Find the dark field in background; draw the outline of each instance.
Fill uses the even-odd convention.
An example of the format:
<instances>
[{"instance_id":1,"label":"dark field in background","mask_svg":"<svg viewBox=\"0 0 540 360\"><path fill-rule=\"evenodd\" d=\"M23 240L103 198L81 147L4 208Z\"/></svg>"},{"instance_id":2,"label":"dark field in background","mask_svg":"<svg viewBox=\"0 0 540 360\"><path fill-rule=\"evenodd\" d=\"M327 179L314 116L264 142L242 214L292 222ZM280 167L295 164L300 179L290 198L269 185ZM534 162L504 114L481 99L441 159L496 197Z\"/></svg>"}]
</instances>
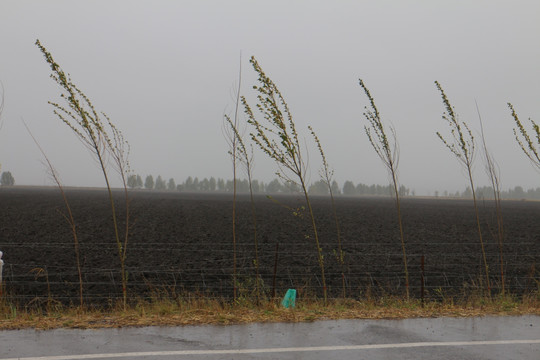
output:
<instances>
[{"instance_id":1,"label":"dark field in background","mask_svg":"<svg viewBox=\"0 0 540 360\"><path fill-rule=\"evenodd\" d=\"M132 191L131 234L128 250L129 294L131 299L167 294L171 296L196 295L231 297L233 255L231 228L232 195ZM78 282L73 242L69 226L62 214L65 210L59 191L54 188L16 188L0 188L0 250L4 252L4 286L9 299L21 304L43 303L50 294L53 300L77 304ZM425 273L426 291L429 297L436 298L442 294L456 295L475 290L484 275L472 200L456 200L405 198L402 205L412 296L420 297L421 257L425 255ZM354 298L372 294L404 294L403 265L394 203L391 198L338 198L336 204L341 225L346 267L347 295ZM301 196L274 196L281 205L263 196L256 197L261 274L267 295L271 295L277 242L279 244L276 281L278 296L288 288L296 288L301 296L321 296L320 272L313 238L307 212L303 217L295 216L286 206L296 208L303 205ZM121 297L119 265L106 190L66 189L78 228L84 285L85 301L89 304L103 304ZM538 272L535 268L540 260L540 202L504 201L502 205L506 232L503 251L508 290L518 295L538 289ZM324 255L329 295L336 297L341 295L341 272L335 253L337 246L335 226L329 198L313 197L313 204ZM241 195L238 200L237 221L237 252L241 296L252 294L254 289L254 250L249 196ZM480 201L480 208L493 287L497 291L500 273L495 214L492 201ZM116 191L117 207L123 209L122 192Z\"/></svg>"}]
</instances>

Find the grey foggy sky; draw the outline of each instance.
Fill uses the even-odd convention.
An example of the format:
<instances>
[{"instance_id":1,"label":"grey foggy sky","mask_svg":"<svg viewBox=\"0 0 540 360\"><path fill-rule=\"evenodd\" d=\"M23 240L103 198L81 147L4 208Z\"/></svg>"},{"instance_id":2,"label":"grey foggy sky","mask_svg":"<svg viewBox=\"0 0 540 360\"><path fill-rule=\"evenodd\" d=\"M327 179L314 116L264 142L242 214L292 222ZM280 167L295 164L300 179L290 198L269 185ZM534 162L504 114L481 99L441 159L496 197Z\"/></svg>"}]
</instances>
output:
<instances>
[{"instance_id":1,"label":"grey foggy sky","mask_svg":"<svg viewBox=\"0 0 540 360\"><path fill-rule=\"evenodd\" d=\"M443 106L433 81L440 81L462 120L466 120L476 132L479 128L475 107L476 98L482 114L488 144L500 168L503 187L540 187L540 174L531 166L512 137L513 122L506 104L512 101L522 119L540 119L540 1L400 1L322 1L314 0L148 1L0 0L0 77L5 93L4 123L0 133L0 161L3 171L11 171L18 185L52 185L38 151L20 120L25 119L67 185L102 186L101 173L86 149L54 114L48 100L58 101L60 91L49 77L50 69L34 43L37 37L99 110L108 114L131 144L131 164L135 173L184 181L187 176L232 178L231 164L222 132L223 114L233 110L232 92L237 83L240 53L243 61L242 94L253 98L252 86L256 79L248 60L253 54L286 97L297 126L310 151L311 181L317 180L320 162L306 126L312 125L317 132L338 181L387 184L387 172L371 148L364 133L362 111L367 102L357 80L361 77L369 88L384 119L395 125L401 150L399 169L401 183L421 194L465 189L467 181L458 163L435 135L436 131L449 132L441 117ZM274 178L275 166L256 151L254 178L266 181ZM481 157L477 155L475 171L477 185L488 185Z\"/></svg>"}]
</instances>

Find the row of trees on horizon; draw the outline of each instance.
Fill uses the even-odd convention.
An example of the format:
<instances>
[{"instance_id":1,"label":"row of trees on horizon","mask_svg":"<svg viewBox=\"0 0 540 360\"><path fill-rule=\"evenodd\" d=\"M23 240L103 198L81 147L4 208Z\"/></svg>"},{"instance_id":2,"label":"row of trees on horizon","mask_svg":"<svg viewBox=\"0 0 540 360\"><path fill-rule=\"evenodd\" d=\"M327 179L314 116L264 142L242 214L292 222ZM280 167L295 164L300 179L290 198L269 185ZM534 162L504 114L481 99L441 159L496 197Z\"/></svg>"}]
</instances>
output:
<instances>
[{"instance_id":1,"label":"row of trees on horizon","mask_svg":"<svg viewBox=\"0 0 540 360\"><path fill-rule=\"evenodd\" d=\"M155 178L151 175L147 175L144 181L140 175L132 175L128 177L127 185L130 189L162 190L188 192L234 192L234 184L233 180L227 180L220 178L211 177L200 180L196 177L189 176L184 182L178 183L172 178L165 180L159 175ZM392 190L390 185L376 185L378 184L366 185L360 183L356 185L350 181L346 181L342 188L335 179L331 185L332 191L334 195L344 195L348 196L359 195L377 195L390 196ZM254 193L281 193L286 194L303 192L297 184L280 181L277 178L267 183L252 178L251 185ZM310 185L308 190L310 194L317 195L329 195L329 189L327 184L322 180L318 180ZM236 179L236 191L240 193L249 193L249 181L246 179ZM400 192L404 197L411 193L409 189L402 185L400 188Z\"/></svg>"},{"instance_id":2,"label":"row of trees on horizon","mask_svg":"<svg viewBox=\"0 0 540 360\"><path fill-rule=\"evenodd\" d=\"M155 178L151 175L146 175L144 183L141 176L133 174L128 177L128 186L132 189L189 192L218 192L232 193L234 188L233 180L212 177L200 179L196 177L189 176L184 182L177 183L174 178L164 179L160 174ZM355 184L347 179L341 187L338 182L334 180L331 185L333 194L347 196L393 196L393 190L392 185L386 185L374 184L368 185L361 183ZM267 183L254 179L252 183L253 192L259 194L288 194L301 193L301 189L295 184L284 182L274 179ZM501 199L540 199L540 187L525 190L521 185L501 191ZM468 187L462 191L450 192L446 190L433 192L433 196L448 198L472 198L472 188ZM312 195L329 195L328 185L322 180L318 180L310 185L308 191ZM476 188L476 195L482 199L493 199L493 189L490 185ZM238 193L249 193L249 183L247 179L237 179L236 185ZM400 196L416 196L416 191L400 184L399 191Z\"/></svg>"},{"instance_id":3,"label":"row of trees on horizon","mask_svg":"<svg viewBox=\"0 0 540 360\"><path fill-rule=\"evenodd\" d=\"M178 183L172 178L165 180L159 175L155 178L151 175L147 175L143 183L142 176L133 174L128 177L128 188L133 189L188 192L219 192L232 193L234 185L232 180L212 177L200 180L196 177L189 176L184 182ZM391 185L372 184L368 185L361 183L355 184L347 179L341 187L335 179L331 184L333 195L354 196L393 196L393 190ZM287 194L302 193L297 185L279 181L275 179L267 183L254 179L252 183L254 193L261 194ZM524 189L521 185L501 191L501 199L523 199L540 200L540 187ZM433 192L433 197L454 198L472 198L472 188L468 187L462 191L450 192L446 190ZM308 191L313 195L329 195L328 186L324 181L320 180L311 184ZM493 199L493 189L490 185L476 188L476 194L481 199ZM0 186L15 186L15 180L10 171L4 171L0 176ZM247 179L237 179L237 192L242 193L249 193L249 183ZM411 190L402 184L399 189L400 196L416 196L415 190Z\"/></svg>"}]
</instances>

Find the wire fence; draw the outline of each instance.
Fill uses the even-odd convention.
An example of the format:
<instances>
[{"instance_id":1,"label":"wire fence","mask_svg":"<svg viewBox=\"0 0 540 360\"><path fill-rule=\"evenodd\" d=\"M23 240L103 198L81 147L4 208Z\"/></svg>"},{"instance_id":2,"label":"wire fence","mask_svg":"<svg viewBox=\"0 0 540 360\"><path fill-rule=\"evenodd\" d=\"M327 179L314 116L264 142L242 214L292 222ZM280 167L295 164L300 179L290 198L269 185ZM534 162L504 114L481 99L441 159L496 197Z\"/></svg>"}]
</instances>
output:
<instances>
[{"instance_id":1,"label":"wire fence","mask_svg":"<svg viewBox=\"0 0 540 360\"><path fill-rule=\"evenodd\" d=\"M292 215L290 208L298 209L298 198L279 198L280 205L261 197L257 198L258 230L258 259L256 255L249 200L240 196L237 211L237 238L234 247L231 232L230 195L218 197L137 194L132 201L132 224L126 262L129 300L133 302L165 297L177 300L193 297L213 299L232 299L234 293L244 298L255 298L258 283L265 297L281 296L290 288L296 289L299 298L317 298L323 295L322 275L308 219ZM404 199L403 204L410 295L436 300L448 297L501 292L504 280L505 290L517 296L539 292L540 277L537 269L540 259L540 202L504 202L505 236L502 247L496 242L491 204L485 202L481 218L491 287L487 286L473 210L468 201ZM58 209L62 208L55 192L26 193L22 191L3 197L0 209L0 248L4 253L2 296L11 302L23 306L40 306L50 301L76 305L79 300L79 274L70 230ZM330 297L364 298L369 296L404 295L406 291L403 260L392 198L375 198L337 199L342 238L343 264L339 261L339 249L330 204L327 198L315 198L313 202L320 235L327 289ZM81 271L85 304L100 306L114 303L122 297L122 285L118 252L111 229L108 209L94 193L70 193L80 241ZM236 275L233 262L236 253Z\"/></svg>"},{"instance_id":2,"label":"wire fence","mask_svg":"<svg viewBox=\"0 0 540 360\"><path fill-rule=\"evenodd\" d=\"M161 297L180 298L188 296L202 296L208 298L231 299L234 291L230 252L218 251L211 255L228 257L214 261L212 267L201 266L196 260L174 266L160 266L145 267L140 265L125 268L129 277L128 292L132 301L149 300ZM344 294L350 298L362 298L366 296L401 295L405 294L405 282L401 253L381 253L361 254L362 262L355 262L353 254L348 254L342 271L338 266L328 266L325 273L330 297L339 298ZM461 253L446 253L443 257L432 258L424 255L408 254L410 290L412 297L433 299L487 292L482 262L476 260L476 271L471 272L471 264L467 263L470 259ZM28 264L6 263L4 267L4 293L10 300L18 304L41 304L51 299L66 304L77 304L79 297L78 269L73 266L58 266L43 264ZM289 288L297 289L299 297L317 298L322 296L321 272L314 253L287 253L287 259L301 257L306 261L301 264L280 260L279 253L261 256L258 261L268 264L273 263L278 264L258 267L264 297L281 296ZM83 293L85 303L100 305L108 304L121 298L121 279L119 267L97 267L83 266L82 271ZM504 264L505 290L518 296L539 291L539 280L535 265L538 260L538 255L531 254L527 256L507 256ZM243 298L255 298L255 269L253 257L237 256L236 290ZM493 293L501 290L500 270L494 268L490 275ZM488 253L487 257L495 261L500 253ZM169 249L168 257L179 249ZM327 259L333 254L325 254ZM377 259L374 264L370 258Z\"/></svg>"}]
</instances>

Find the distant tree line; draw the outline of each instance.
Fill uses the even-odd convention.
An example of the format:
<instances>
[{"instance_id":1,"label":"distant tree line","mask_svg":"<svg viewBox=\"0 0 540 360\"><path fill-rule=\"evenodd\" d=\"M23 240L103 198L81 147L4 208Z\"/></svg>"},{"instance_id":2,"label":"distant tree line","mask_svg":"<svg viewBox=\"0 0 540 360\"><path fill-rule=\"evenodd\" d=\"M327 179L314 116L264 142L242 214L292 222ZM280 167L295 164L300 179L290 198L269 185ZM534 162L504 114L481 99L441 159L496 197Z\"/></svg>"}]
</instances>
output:
<instances>
[{"instance_id":1,"label":"distant tree line","mask_svg":"<svg viewBox=\"0 0 540 360\"><path fill-rule=\"evenodd\" d=\"M502 199L512 200L510 199L519 200L523 199L532 200L540 200L540 187L526 190L519 186L506 190L501 190L500 195ZM434 191L434 197L455 198L463 198L468 199L472 198L472 192L470 187L468 187L463 191L450 192L446 191ZM493 200L494 196L494 192L492 186L485 186L481 187L476 187L476 195L478 199Z\"/></svg>"},{"instance_id":2,"label":"distant tree line","mask_svg":"<svg viewBox=\"0 0 540 360\"><path fill-rule=\"evenodd\" d=\"M391 196L393 191L393 186L389 184L390 185L374 185L376 184L368 185L360 183L356 185L350 181L346 181L343 186L343 194L347 196L364 195L372 195L387 196ZM401 184L398 191L400 196L409 196L411 192L409 188L408 188Z\"/></svg>"},{"instance_id":3,"label":"distant tree line","mask_svg":"<svg viewBox=\"0 0 540 360\"><path fill-rule=\"evenodd\" d=\"M15 181L13 176L12 176L11 172L7 171L5 172L3 172L0 177L0 185L3 186L11 186L15 185Z\"/></svg>"},{"instance_id":4,"label":"distant tree line","mask_svg":"<svg viewBox=\"0 0 540 360\"><path fill-rule=\"evenodd\" d=\"M540 200L540 187L525 190L520 186L514 186L516 187L501 191L501 199L521 199ZM477 197L480 199L487 199L485 200L493 199L494 195L493 188L490 186L485 186L483 187L477 187L476 190ZM466 190L461 193L459 197L464 198L472 198L472 192L470 187L467 187Z\"/></svg>"},{"instance_id":5,"label":"distant tree line","mask_svg":"<svg viewBox=\"0 0 540 360\"><path fill-rule=\"evenodd\" d=\"M128 177L127 185L132 189L139 189L169 191L194 192L233 192L233 180L228 180L213 177L200 179L196 177L189 176L184 182L178 183L172 178L165 180L160 174L155 178L151 175L147 175L144 181L140 175L133 174ZM390 196L392 191L391 185L370 185L360 184L356 185L350 181L346 181L341 188L337 181L333 181L331 185L332 191L335 195L344 195L348 196L363 195L369 195ZM256 180L252 181L253 193L263 193L274 194L279 193L288 194L301 192L299 186L295 184L281 181L276 179L266 183L262 181ZM322 180L318 180L310 185L308 190L311 195L329 195L329 190L327 184ZM249 193L249 183L247 179L237 179L236 185L238 193ZM400 188L400 194L407 197L410 193L410 190L402 185Z\"/></svg>"},{"instance_id":6,"label":"distant tree line","mask_svg":"<svg viewBox=\"0 0 540 360\"><path fill-rule=\"evenodd\" d=\"M164 180L159 174L156 179L151 175L146 176L144 183L141 176L133 174L128 177L127 183L129 188L136 189L189 192L233 192L233 181L211 177L200 180L196 177L189 176L183 183L178 183L172 178ZM341 188L337 181L333 181L331 187L334 195L355 196L391 196L393 190L391 185L380 185L376 184L368 185L360 183L356 185L351 181L345 181ZM254 193L273 194L285 194L300 193L298 185L283 182L275 179L267 183L254 179L252 184ZM540 187L525 190L521 185L501 191L501 199L517 199L540 200ZM468 187L463 191L450 192L446 191L436 191L432 194L436 197L455 198L472 198L472 188ZM314 195L329 195L328 187L322 179L309 185L309 194ZM493 200L494 189L490 186L476 187L477 199ZM15 186L15 180L11 172L5 171L0 174L0 186ZM237 192L242 193L249 193L249 184L247 179L237 179ZM416 196L415 191L401 185L399 189L400 196Z\"/></svg>"},{"instance_id":7,"label":"distant tree line","mask_svg":"<svg viewBox=\"0 0 540 360\"><path fill-rule=\"evenodd\" d=\"M133 174L128 177L128 187L132 189L190 192L233 192L233 181L213 177L200 179L196 177L188 176L184 182L178 183L172 178L165 180L160 174L155 178L151 175L146 176L143 182L142 176ZM334 180L331 185L334 195L355 196L392 196L392 185L382 185L376 184L368 185L361 183L355 184L351 181L345 181L342 187ZM300 193L298 185L283 182L277 179L266 183L255 179L252 184L254 193L265 194L287 194ZM540 188L524 190L520 185L501 192L501 199L523 199L540 200ZM434 191L434 197L459 198L471 198L473 194L469 186L463 191L451 192L447 191ZM312 195L329 195L328 187L323 180L319 180L310 184L308 192ZM493 188L489 186L476 187L477 198L489 200L493 198ZM237 192L242 193L249 193L249 184L247 179L237 179ZM1 185L14 185L14 180L10 173L2 173ZM415 192L402 184L399 188L399 196L416 196Z\"/></svg>"},{"instance_id":8,"label":"distant tree line","mask_svg":"<svg viewBox=\"0 0 540 360\"><path fill-rule=\"evenodd\" d=\"M132 189L139 189L169 191L194 192L233 192L233 181L215 177L205 178L201 180L197 177L193 177L189 176L184 182L178 183L172 178L165 180L159 175L155 178L151 175L147 175L144 181L140 175L132 175L128 177L128 186ZM279 180L275 179L267 183L253 179L252 185L254 193L292 193L300 191L295 185L282 184ZM247 179L237 179L237 191L241 193L249 193L249 184Z\"/></svg>"}]
</instances>

